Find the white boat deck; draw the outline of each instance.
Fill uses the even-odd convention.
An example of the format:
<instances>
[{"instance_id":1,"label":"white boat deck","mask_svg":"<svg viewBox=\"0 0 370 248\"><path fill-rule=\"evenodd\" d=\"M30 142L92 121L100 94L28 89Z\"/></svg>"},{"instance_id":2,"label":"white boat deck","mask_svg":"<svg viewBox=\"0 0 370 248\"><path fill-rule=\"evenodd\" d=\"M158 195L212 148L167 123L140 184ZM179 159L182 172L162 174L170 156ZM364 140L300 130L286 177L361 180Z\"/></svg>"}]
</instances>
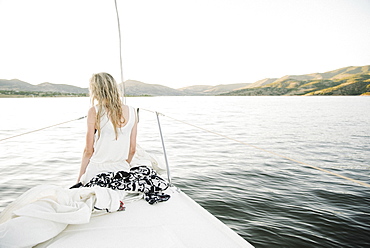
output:
<instances>
[{"instance_id":1,"label":"white boat deck","mask_svg":"<svg viewBox=\"0 0 370 248\"><path fill-rule=\"evenodd\" d=\"M203 248L210 247L214 248L219 247L225 248L234 247L253 247L253 246L203 208L184 193L173 187L165 191L171 195L171 199L166 202L150 205L145 200L139 200L125 204L126 210L121 212L109 213L92 217L89 224L70 225L62 232L52 239L35 247L48 247L52 248L61 247L128 247L132 248L141 247L160 248L173 247L180 248L185 247L192 248L201 247Z\"/></svg>"}]
</instances>

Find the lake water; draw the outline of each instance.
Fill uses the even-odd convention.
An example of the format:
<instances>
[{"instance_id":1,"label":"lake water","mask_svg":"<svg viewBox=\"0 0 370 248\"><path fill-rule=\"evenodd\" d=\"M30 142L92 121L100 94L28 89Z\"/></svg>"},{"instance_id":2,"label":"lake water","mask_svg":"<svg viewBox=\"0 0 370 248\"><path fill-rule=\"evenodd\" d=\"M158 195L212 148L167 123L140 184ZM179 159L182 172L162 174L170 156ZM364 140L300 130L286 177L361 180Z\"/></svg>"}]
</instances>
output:
<instances>
[{"instance_id":1,"label":"lake water","mask_svg":"<svg viewBox=\"0 0 370 248\"><path fill-rule=\"evenodd\" d=\"M155 114L143 110L148 109L160 112L166 116L160 116L173 183L213 214L256 247L370 247L370 188L355 183L280 157L253 147L254 146L370 184L370 97L293 97L151 97L127 98L127 104L141 108L138 141L141 146L152 153L162 156L162 151ZM31 187L42 184L54 184L67 187L75 183L84 146L86 119L74 121L55 127L0 142L0 211L10 202ZM90 105L88 98L32 98L4 99L0 100L1 108L0 139L85 116ZM173 117L251 145L242 144L173 120Z\"/></svg>"}]
</instances>

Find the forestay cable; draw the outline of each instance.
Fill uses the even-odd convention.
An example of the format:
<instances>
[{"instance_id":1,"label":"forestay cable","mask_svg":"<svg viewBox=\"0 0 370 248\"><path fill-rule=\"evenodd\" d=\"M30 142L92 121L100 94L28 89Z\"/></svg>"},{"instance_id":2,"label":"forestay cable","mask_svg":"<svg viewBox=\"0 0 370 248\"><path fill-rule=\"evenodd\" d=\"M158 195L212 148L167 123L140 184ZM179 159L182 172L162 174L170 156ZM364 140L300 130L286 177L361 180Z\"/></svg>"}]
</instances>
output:
<instances>
[{"instance_id":1,"label":"forestay cable","mask_svg":"<svg viewBox=\"0 0 370 248\"><path fill-rule=\"evenodd\" d=\"M76 119L71 120L56 124L49 126L34 130L27 132L12 136L6 138L0 139L0 142L6 140L10 139L24 135L32 133L43 130L49 128L64 124L74 121L83 119L87 117L88 116L84 116Z\"/></svg>"},{"instance_id":2,"label":"forestay cable","mask_svg":"<svg viewBox=\"0 0 370 248\"><path fill-rule=\"evenodd\" d=\"M219 136L233 141L241 144L249 146L264 152L269 153L274 155L303 165L324 172L355 183L370 188L370 184L354 179L339 174L319 167L305 163L278 153L259 147L236 139L220 133L206 129L196 125L189 123L161 113L146 109L142 108L142 110L154 113L158 116L161 115L176 121L196 128L205 131ZM86 118L85 116L79 118L67 121L53 125L42 128L24 133L12 136L6 138L0 139L0 142L6 140L32 133L60 125L74 121L79 120Z\"/></svg>"},{"instance_id":3,"label":"forestay cable","mask_svg":"<svg viewBox=\"0 0 370 248\"><path fill-rule=\"evenodd\" d=\"M167 115L161 114L162 115L176 121L202 130L222 137L236 142L245 145L252 147L261 151L269 153L274 155L303 165L332 175L342 178L347 180L361 185L366 187L370 187L370 184L350 178L328 170L312 165L297 160L266 149L244 142L228 136L219 133L214 131L209 130L181 120L172 117ZM144 110L151 112L155 112L153 111L141 108Z\"/></svg>"}]
</instances>

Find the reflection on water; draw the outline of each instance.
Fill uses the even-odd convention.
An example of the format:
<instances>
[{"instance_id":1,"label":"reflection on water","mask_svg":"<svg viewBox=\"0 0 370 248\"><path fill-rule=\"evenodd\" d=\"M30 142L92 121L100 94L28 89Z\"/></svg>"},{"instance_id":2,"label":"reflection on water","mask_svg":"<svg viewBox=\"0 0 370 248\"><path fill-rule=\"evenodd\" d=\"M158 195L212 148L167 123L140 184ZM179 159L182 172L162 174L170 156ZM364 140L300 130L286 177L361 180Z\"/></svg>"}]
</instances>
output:
<instances>
[{"instance_id":1,"label":"reflection on water","mask_svg":"<svg viewBox=\"0 0 370 248\"><path fill-rule=\"evenodd\" d=\"M369 207L370 189L319 171L180 123L165 116L160 116L173 182L191 197L257 247L364 247L369 244L370 218ZM141 108L138 143L153 154L163 156L155 114L142 110L148 108L265 149L369 183L370 157L370 97L150 97L146 98L128 98L126 103ZM0 193L0 210L22 193L31 187L41 184L55 184L67 187L75 182L84 145L85 119L0 142ZM29 99L0 99L2 114L0 125L0 139L13 135L86 115L89 104L88 98L35 98Z\"/></svg>"}]
</instances>

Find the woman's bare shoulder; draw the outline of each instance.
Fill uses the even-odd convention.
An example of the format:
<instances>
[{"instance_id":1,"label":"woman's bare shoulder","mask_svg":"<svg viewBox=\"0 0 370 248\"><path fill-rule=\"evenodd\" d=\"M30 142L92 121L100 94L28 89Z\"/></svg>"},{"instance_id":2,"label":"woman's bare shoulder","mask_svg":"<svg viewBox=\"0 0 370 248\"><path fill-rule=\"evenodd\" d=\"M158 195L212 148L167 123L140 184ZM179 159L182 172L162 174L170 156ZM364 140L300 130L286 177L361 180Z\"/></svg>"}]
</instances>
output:
<instances>
[{"instance_id":1,"label":"woman's bare shoulder","mask_svg":"<svg viewBox=\"0 0 370 248\"><path fill-rule=\"evenodd\" d=\"M95 122L96 118L96 110L94 106L92 107L88 110L88 112L87 116L88 122L94 123L92 122Z\"/></svg>"},{"instance_id":2,"label":"woman's bare shoulder","mask_svg":"<svg viewBox=\"0 0 370 248\"><path fill-rule=\"evenodd\" d=\"M93 115L91 114L96 115L96 111L95 106L92 106L88 111L88 115Z\"/></svg>"},{"instance_id":3,"label":"woman's bare shoulder","mask_svg":"<svg viewBox=\"0 0 370 248\"><path fill-rule=\"evenodd\" d=\"M129 113L130 106L128 105L123 104L122 107L123 114L126 115Z\"/></svg>"}]
</instances>

